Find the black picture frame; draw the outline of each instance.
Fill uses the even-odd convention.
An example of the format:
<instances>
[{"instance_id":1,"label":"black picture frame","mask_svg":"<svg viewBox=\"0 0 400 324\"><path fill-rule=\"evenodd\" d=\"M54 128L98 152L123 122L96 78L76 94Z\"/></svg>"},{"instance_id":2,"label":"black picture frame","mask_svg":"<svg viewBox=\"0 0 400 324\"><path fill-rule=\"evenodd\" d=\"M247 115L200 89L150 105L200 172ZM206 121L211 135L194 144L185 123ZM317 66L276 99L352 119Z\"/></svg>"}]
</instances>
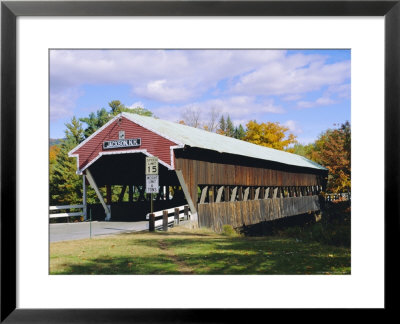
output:
<instances>
[{"instance_id":1,"label":"black picture frame","mask_svg":"<svg viewBox=\"0 0 400 324\"><path fill-rule=\"evenodd\" d=\"M238 319L237 313L258 312L262 310L213 310L212 315L203 310L173 309L154 310L136 309L20 309L16 308L16 181L16 65L16 19L20 16L384 16L385 21L385 186L385 310L396 308L395 301L390 298L399 280L394 268L388 265L391 260L387 249L398 242L394 241L399 232L399 157L400 153L399 140L400 112L400 0L390 1L274 1L259 1L86 1L1 1L1 243L1 322L10 323L82 323L181 322L185 323L200 322L232 322Z\"/></svg>"}]
</instances>

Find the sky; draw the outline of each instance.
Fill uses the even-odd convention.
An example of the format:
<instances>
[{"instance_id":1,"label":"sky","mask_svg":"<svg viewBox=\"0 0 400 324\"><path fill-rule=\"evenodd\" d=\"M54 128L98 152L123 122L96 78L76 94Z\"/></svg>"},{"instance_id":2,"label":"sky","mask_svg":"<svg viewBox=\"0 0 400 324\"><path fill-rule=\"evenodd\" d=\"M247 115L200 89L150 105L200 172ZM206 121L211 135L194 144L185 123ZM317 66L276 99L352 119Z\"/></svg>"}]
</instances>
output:
<instances>
[{"instance_id":1,"label":"sky","mask_svg":"<svg viewBox=\"0 0 400 324\"><path fill-rule=\"evenodd\" d=\"M201 120L206 123L210 118L212 109L225 117L229 115L235 126L246 124L250 119L259 122L277 122L288 127L290 132L297 136L297 142L304 144L314 142L322 132L350 120L351 56L350 50L50 50L50 138L64 138L65 124L70 122L72 117L82 118L104 107L109 110L108 102L119 100L127 107L143 107L152 111L156 117L176 122L182 119L185 111L192 110L199 111Z\"/></svg>"}]
</instances>

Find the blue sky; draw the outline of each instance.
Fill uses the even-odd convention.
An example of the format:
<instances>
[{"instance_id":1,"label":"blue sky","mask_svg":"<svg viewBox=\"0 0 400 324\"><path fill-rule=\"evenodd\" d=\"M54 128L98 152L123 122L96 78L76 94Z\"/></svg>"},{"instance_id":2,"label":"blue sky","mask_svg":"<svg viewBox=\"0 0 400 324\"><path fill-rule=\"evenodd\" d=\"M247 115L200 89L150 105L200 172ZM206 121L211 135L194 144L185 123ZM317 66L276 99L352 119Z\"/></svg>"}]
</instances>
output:
<instances>
[{"instance_id":1,"label":"blue sky","mask_svg":"<svg viewBox=\"0 0 400 324\"><path fill-rule=\"evenodd\" d=\"M187 111L197 111L203 124L209 121L212 110L225 116L229 115L236 125L245 124L250 120L261 122L278 122L288 127L300 143L307 144L313 142L320 133L350 119L351 113L350 107L351 57L350 50L50 50L50 138L60 138L64 136L65 125L74 115L78 118L85 117L103 107L108 109L108 101L119 100L128 107L140 106L152 111L157 117L178 122Z\"/></svg>"}]
</instances>

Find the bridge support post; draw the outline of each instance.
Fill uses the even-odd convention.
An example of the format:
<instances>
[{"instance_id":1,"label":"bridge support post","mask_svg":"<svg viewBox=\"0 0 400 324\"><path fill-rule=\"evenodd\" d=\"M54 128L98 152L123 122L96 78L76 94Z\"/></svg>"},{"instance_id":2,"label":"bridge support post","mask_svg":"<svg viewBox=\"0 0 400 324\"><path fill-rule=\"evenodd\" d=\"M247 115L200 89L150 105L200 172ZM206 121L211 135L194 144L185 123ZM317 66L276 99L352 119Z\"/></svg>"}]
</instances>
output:
<instances>
[{"instance_id":1,"label":"bridge support post","mask_svg":"<svg viewBox=\"0 0 400 324\"><path fill-rule=\"evenodd\" d=\"M149 230L150 232L154 232L155 230L155 217L154 213L151 213L149 217Z\"/></svg>"},{"instance_id":2,"label":"bridge support post","mask_svg":"<svg viewBox=\"0 0 400 324\"><path fill-rule=\"evenodd\" d=\"M86 170L86 175L89 182L89 183L95 191L105 211L106 215L106 216L105 220L108 221L111 219L111 212L109 208L106 204L92 175L88 167Z\"/></svg>"},{"instance_id":3,"label":"bridge support post","mask_svg":"<svg viewBox=\"0 0 400 324\"><path fill-rule=\"evenodd\" d=\"M184 207L184 211L185 219L188 220L189 220L189 208L186 204Z\"/></svg>"},{"instance_id":4,"label":"bridge support post","mask_svg":"<svg viewBox=\"0 0 400 324\"><path fill-rule=\"evenodd\" d=\"M163 212L163 231L168 231L168 212L169 211L165 210Z\"/></svg>"},{"instance_id":5,"label":"bridge support post","mask_svg":"<svg viewBox=\"0 0 400 324\"><path fill-rule=\"evenodd\" d=\"M183 174L181 170L175 170L177 176L180 184L183 191L188 204L191 212L191 220L193 221L193 225L196 227L198 227L198 220L197 211L194 205L187 186L184 179Z\"/></svg>"},{"instance_id":6,"label":"bridge support post","mask_svg":"<svg viewBox=\"0 0 400 324\"><path fill-rule=\"evenodd\" d=\"M179 208L175 208L174 211L174 223L177 225L179 225Z\"/></svg>"},{"instance_id":7,"label":"bridge support post","mask_svg":"<svg viewBox=\"0 0 400 324\"><path fill-rule=\"evenodd\" d=\"M87 175L83 174L83 206L83 213L84 221L88 220L87 219L87 200L86 183L86 176Z\"/></svg>"}]
</instances>

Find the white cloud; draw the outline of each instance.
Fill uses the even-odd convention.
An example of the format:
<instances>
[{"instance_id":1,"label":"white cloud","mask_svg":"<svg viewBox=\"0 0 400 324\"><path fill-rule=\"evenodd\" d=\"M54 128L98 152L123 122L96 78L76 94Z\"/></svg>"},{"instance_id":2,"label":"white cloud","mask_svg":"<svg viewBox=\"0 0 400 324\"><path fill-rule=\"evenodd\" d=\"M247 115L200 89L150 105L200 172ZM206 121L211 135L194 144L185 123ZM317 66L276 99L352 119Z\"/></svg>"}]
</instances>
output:
<instances>
[{"instance_id":1,"label":"white cloud","mask_svg":"<svg viewBox=\"0 0 400 324\"><path fill-rule=\"evenodd\" d=\"M176 121L180 119L184 111L189 110L200 111L200 118L202 122L206 122L210 118L212 109L225 116L229 115L233 122L238 125L240 123L244 124L251 119L259 119L267 113L275 114L284 112L283 108L274 104L273 100L257 101L257 97L243 96L233 96L228 98L218 99L212 99L200 102L196 102L184 105L176 105L164 106L153 110L156 116L162 119L166 119Z\"/></svg>"},{"instance_id":2,"label":"white cloud","mask_svg":"<svg viewBox=\"0 0 400 324\"><path fill-rule=\"evenodd\" d=\"M138 101L133 103L129 106L127 107L130 108L135 108L139 107L141 108L145 108L144 104L140 101Z\"/></svg>"},{"instance_id":3,"label":"white cloud","mask_svg":"<svg viewBox=\"0 0 400 324\"><path fill-rule=\"evenodd\" d=\"M288 58L264 65L253 72L244 76L232 87L231 92L236 93L246 93L250 95L297 95L313 91L321 90L325 86L340 85L345 82L350 78L350 62L348 61L329 64L324 64L322 58L311 56L295 60Z\"/></svg>"},{"instance_id":4,"label":"white cloud","mask_svg":"<svg viewBox=\"0 0 400 324\"><path fill-rule=\"evenodd\" d=\"M287 120L283 125L289 128L290 132L294 133L296 135L303 133L303 131L299 125L300 124L296 121L292 120Z\"/></svg>"},{"instance_id":5,"label":"white cloud","mask_svg":"<svg viewBox=\"0 0 400 324\"><path fill-rule=\"evenodd\" d=\"M343 84L331 86L324 92L322 96L318 98L314 101L300 101L296 104L298 108L311 108L330 105L338 103L341 100L350 98L350 84Z\"/></svg>"},{"instance_id":6,"label":"white cloud","mask_svg":"<svg viewBox=\"0 0 400 324\"><path fill-rule=\"evenodd\" d=\"M72 117L73 113L73 108L74 110L76 100L83 95L83 91L75 88L69 88L64 91L50 91L50 119L53 121L67 117Z\"/></svg>"},{"instance_id":7,"label":"white cloud","mask_svg":"<svg viewBox=\"0 0 400 324\"><path fill-rule=\"evenodd\" d=\"M342 98L349 94L350 61L327 64L325 56L304 54L288 55L288 51L278 50L51 50L50 55L50 78L53 97L57 97L51 107L53 116L66 114L77 98L70 93L84 85L114 85L125 84L131 87L133 95L139 100L143 98L171 105L175 104L184 105L191 103L197 104L205 95L214 94L214 97L223 96L231 96L227 99L210 99L208 103L213 105L240 118L244 113L265 112L281 112L282 108L276 107L267 96L283 96L283 100L298 100L311 91L319 91L324 88L328 90L326 96L320 97L320 104L324 105L331 96ZM299 106L309 106L313 104L303 100ZM60 97L71 97L63 102Z\"/></svg>"}]
</instances>

